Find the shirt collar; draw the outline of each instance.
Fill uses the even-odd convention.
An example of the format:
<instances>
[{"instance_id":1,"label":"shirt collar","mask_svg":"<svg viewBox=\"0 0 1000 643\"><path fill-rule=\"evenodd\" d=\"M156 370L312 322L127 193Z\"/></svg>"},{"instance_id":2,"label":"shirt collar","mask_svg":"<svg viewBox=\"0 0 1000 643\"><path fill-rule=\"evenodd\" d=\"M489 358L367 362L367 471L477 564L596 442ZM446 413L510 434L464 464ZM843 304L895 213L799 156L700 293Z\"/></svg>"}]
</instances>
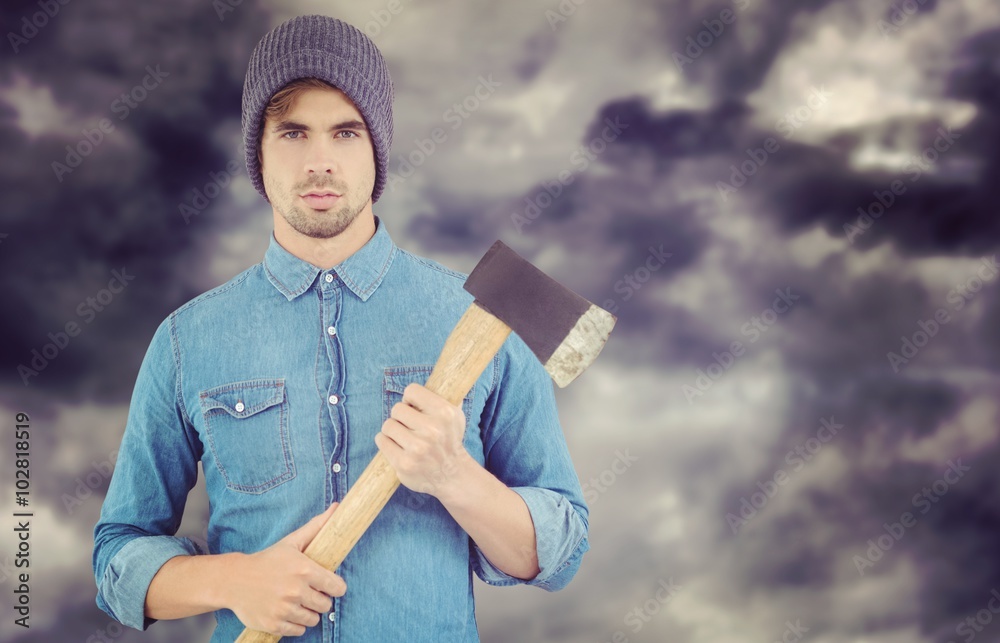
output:
<instances>
[{"instance_id":1,"label":"shirt collar","mask_svg":"<svg viewBox=\"0 0 1000 643\"><path fill-rule=\"evenodd\" d=\"M363 301L367 300L382 281L396 253L397 248L379 217L374 215L376 232L362 247L339 264L328 270L324 270L292 254L278 243L272 230L269 243L262 262L268 280L290 301L308 290L319 274L335 273L348 288Z\"/></svg>"}]
</instances>

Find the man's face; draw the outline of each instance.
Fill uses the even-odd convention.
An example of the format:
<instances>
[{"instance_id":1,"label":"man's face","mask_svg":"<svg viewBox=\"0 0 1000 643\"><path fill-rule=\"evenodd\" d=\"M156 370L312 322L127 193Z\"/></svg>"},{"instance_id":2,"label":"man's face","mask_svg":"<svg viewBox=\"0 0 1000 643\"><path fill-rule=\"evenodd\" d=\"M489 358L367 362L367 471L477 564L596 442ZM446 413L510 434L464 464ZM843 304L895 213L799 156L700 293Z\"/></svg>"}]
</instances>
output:
<instances>
[{"instance_id":1,"label":"man's face","mask_svg":"<svg viewBox=\"0 0 1000 643\"><path fill-rule=\"evenodd\" d=\"M330 238L338 235L348 227L370 202L375 180L375 166L373 146L362 116L349 98L339 89L308 88L298 95L285 117L277 121L265 120L261 143L261 171L266 192L273 208L299 233L314 238ZM331 192L340 196L329 203L311 202L303 196L312 192Z\"/></svg>"}]
</instances>

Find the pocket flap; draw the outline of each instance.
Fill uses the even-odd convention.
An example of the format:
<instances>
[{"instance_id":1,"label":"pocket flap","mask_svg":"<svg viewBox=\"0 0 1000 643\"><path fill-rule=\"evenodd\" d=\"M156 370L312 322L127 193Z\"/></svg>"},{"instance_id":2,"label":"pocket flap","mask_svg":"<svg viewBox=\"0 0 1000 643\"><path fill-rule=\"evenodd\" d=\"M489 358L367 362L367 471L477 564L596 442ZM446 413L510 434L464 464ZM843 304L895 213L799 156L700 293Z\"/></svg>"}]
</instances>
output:
<instances>
[{"instance_id":1,"label":"pocket flap","mask_svg":"<svg viewBox=\"0 0 1000 643\"><path fill-rule=\"evenodd\" d=\"M223 409L232 416L238 418L243 418L251 416L283 401L285 392L284 385L284 378L277 379L257 379L226 384L208 389L200 393L201 402L204 413L214 409Z\"/></svg>"},{"instance_id":2,"label":"pocket flap","mask_svg":"<svg viewBox=\"0 0 1000 643\"><path fill-rule=\"evenodd\" d=\"M402 394L407 385L415 382L419 384L424 384L433 370L433 365L417 365L415 366L406 366L387 368L384 371L384 387L386 391Z\"/></svg>"},{"instance_id":3,"label":"pocket flap","mask_svg":"<svg viewBox=\"0 0 1000 643\"><path fill-rule=\"evenodd\" d=\"M432 372L435 365L409 365L405 366L392 367L384 369L384 385L385 391L397 393L402 395L407 385L415 382L419 384L424 385ZM465 400L471 400L473 396L473 390L470 390L464 397Z\"/></svg>"}]
</instances>

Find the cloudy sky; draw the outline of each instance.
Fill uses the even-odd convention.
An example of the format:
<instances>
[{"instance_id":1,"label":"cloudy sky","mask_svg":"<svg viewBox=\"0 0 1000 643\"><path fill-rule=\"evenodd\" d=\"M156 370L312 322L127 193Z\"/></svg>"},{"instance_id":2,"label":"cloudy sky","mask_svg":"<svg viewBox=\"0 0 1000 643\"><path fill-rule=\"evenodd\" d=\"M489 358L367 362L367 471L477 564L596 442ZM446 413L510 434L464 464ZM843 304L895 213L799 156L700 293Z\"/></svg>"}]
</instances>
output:
<instances>
[{"instance_id":1,"label":"cloudy sky","mask_svg":"<svg viewBox=\"0 0 1000 643\"><path fill-rule=\"evenodd\" d=\"M0 406L7 427L19 410L31 415L35 505L33 626L27 634L3 618L0 639L16 641L84 640L110 621L94 604L90 539L107 483L105 462L119 445L137 368L157 324L176 307L260 260L271 228L271 211L246 179L240 136L240 96L249 53L262 35L285 18L304 13L333 14L367 31L388 60L396 89L393 184L374 207L399 246L467 273L497 238L576 291L615 312L619 322L600 360L558 397L566 437L591 504L591 549L572 585L552 595L536 588L476 588L481 638L494 643L537 641L920 643L1000 639L989 601L1000 590L998 438L1000 431L1000 302L995 254L1000 238L996 185L1000 184L1000 6L991 0L803 1L794 6L750 0L710 2L406 2L392 15L386 2L124 2L76 0L33 29L34 1L3 4L7 51L0 61L0 282L3 288ZM208 641L213 621L209 615L124 634L121 641ZM229 165L238 169L223 190L186 221L180 209ZM201 487L192 492L181 535L202 535L208 506ZM41 368L31 367L34 354L73 321L82 331ZM88 303L118 271L134 278L106 305ZM436 126L448 136L427 158L406 161ZM156 87L127 112L119 97L149 76ZM486 81L492 91L461 119L452 110ZM10 589L11 531L3 529L0 584ZM9 456L0 463L1 479L12 480ZM14 498L4 493L0 505L9 516Z\"/></svg>"}]
</instances>

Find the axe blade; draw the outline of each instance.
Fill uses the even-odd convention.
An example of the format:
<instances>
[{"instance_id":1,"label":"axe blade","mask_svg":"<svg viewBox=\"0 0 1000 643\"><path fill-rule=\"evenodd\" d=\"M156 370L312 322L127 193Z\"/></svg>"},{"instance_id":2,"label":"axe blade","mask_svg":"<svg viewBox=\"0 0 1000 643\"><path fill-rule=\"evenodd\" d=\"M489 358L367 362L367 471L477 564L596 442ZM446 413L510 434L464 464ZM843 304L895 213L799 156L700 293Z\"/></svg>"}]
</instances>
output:
<instances>
[{"instance_id":1,"label":"axe blade","mask_svg":"<svg viewBox=\"0 0 1000 643\"><path fill-rule=\"evenodd\" d=\"M565 387L589 366L601 351L617 319L614 315L583 298L550 277L498 240L492 245L467 278L464 288L474 296L478 305L508 325L530 348L559 387Z\"/></svg>"}]
</instances>

